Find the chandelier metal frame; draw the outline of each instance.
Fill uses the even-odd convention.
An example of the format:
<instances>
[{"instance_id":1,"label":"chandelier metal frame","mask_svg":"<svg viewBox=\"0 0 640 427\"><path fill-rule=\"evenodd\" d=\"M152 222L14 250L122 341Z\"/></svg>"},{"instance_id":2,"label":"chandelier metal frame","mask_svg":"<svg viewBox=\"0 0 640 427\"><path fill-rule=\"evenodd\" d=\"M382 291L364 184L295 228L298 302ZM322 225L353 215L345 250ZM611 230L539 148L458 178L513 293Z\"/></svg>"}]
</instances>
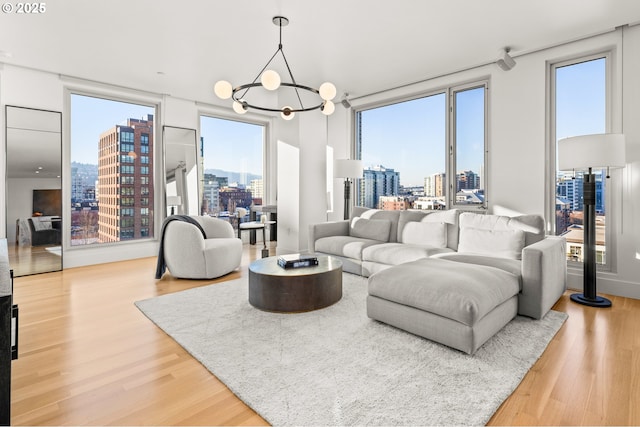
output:
<instances>
[{"instance_id":1,"label":"chandelier metal frame","mask_svg":"<svg viewBox=\"0 0 640 427\"><path fill-rule=\"evenodd\" d=\"M321 92L322 88L318 89L297 83L283 50L282 37L282 27L287 26L289 22L288 18L281 16L276 16L272 18L273 24L279 27L279 39L278 48L251 83L243 84L233 88L231 92L231 98L240 105L245 112L250 108L263 111L281 113L284 118L289 118L293 117L294 113L311 111L320 109L325 114L332 114L334 105L331 100L335 95L331 96L328 100ZM294 108L289 106L278 108L269 107L253 104L244 98L252 88L264 86L260 79L263 74L279 53L281 55L287 70L291 82L280 82L278 86L293 88L296 94L300 107ZM320 96L321 100L319 103L311 106L305 106L299 91L305 91ZM334 93L336 87L329 83ZM329 104L331 104L329 108L325 111L325 107Z\"/></svg>"}]
</instances>

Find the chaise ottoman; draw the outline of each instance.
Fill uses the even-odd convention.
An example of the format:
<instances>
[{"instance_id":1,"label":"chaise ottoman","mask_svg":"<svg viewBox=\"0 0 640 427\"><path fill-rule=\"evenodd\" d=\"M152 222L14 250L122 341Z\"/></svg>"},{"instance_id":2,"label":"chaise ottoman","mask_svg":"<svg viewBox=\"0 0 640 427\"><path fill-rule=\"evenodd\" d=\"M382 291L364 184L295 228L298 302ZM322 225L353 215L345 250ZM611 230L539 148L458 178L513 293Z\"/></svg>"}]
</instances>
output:
<instances>
[{"instance_id":1,"label":"chaise ottoman","mask_svg":"<svg viewBox=\"0 0 640 427\"><path fill-rule=\"evenodd\" d=\"M371 276L368 281L367 315L371 318L470 354L474 353L478 348L516 316L520 285L517 275L493 267L460 263L444 260L427 258L395 266L378 272Z\"/></svg>"}]
</instances>

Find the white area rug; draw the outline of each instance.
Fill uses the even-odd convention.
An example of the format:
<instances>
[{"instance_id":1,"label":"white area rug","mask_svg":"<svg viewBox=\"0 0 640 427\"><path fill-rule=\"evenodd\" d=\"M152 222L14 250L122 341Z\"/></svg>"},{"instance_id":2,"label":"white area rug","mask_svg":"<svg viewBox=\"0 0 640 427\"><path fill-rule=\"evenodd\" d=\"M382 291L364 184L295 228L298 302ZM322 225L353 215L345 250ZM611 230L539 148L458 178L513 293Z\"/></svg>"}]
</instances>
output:
<instances>
[{"instance_id":1,"label":"white area rug","mask_svg":"<svg viewBox=\"0 0 640 427\"><path fill-rule=\"evenodd\" d=\"M540 321L517 317L491 339L472 356L456 351L370 319L366 315L367 282L365 278L343 273L343 299L329 308L303 314L279 314L262 312L249 305L247 278L180 292L137 302L140 310L181 345L223 382L242 400L273 425L484 425L520 382L566 319L566 314L552 311Z\"/></svg>"}]
</instances>

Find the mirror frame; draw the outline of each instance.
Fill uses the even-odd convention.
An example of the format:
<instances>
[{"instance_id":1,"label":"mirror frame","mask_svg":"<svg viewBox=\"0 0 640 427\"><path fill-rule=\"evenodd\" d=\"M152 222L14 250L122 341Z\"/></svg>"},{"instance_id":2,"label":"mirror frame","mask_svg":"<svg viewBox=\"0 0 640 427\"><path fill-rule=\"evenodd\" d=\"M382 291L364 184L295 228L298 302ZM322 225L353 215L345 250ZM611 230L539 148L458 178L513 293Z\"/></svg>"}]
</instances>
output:
<instances>
[{"instance_id":1,"label":"mirror frame","mask_svg":"<svg viewBox=\"0 0 640 427\"><path fill-rule=\"evenodd\" d=\"M164 125L163 130L163 152L164 192L165 196L164 211L165 217L174 214L199 215L200 211L200 172L196 129ZM169 172L178 170L182 161L184 173L182 177L174 175L173 180L169 181L171 176ZM180 181L184 191L177 191ZM172 191L171 185L175 182L176 191Z\"/></svg>"},{"instance_id":2,"label":"mirror frame","mask_svg":"<svg viewBox=\"0 0 640 427\"><path fill-rule=\"evenodd\" d=\"M16 215L10 215L9 209L10 201L10 172L13 168L9 164L13 164L10 144L13 137L11 136L12 130L19 130L31 132L44 132L56 135L55 139L57 145L58 160L53 162L53 165L47 164L45 160L36 159L35 166L30 166L34 171L41 168L46 173L52 174L47 179L57 179L59 183L58 188L52 188L59 191L58 196L52 197L56 203L59 197L60 206L56 211L60 212L59 220L52 221L51 227L59 230L59 243L53 246L59 248L59 254L51 255L60 257L59 263L50 263L56 267L46 267L38 268L38 266L24 270L20 264L14 264L15 277L54 271L61 271L63 267L63 216L64 212L63 185L63 158L62 153L63 149L62 130L62 112L58 111L11 105L6 105L4 110L5 116L5 204L6 232L8 238L10 227L14 226L11 219ZM51 115L47 124L43 126L27 126L19 123L13 124L11 115L12 111L19 111L24 113L35 112L40 116L47 113ZM42 144L29 148L27 144L23 144L30 153L43 152ZM20 226L15 225L17 234L19 228L26 227L28 223L24 220L24 224L20 221ZM37 156L19 154L26 158L34 158ZM24 179L41 179L34 177L25 176ZM54 159L51 155L45 154L46 159ZM46 172L51 170L50 166L58 168L51 172ZM45 185L46 190L52 189L50 185ZM31 205L31 214L33 218L33 205ZM34 187L30 193L33 198L33 193ZM44 193L45 198L51 196ZM16 241L20 238L16 234ZM21 219L17 217L17 222ZM34 264L31 259L30 264Z\"/></svg>"}]
</instances>

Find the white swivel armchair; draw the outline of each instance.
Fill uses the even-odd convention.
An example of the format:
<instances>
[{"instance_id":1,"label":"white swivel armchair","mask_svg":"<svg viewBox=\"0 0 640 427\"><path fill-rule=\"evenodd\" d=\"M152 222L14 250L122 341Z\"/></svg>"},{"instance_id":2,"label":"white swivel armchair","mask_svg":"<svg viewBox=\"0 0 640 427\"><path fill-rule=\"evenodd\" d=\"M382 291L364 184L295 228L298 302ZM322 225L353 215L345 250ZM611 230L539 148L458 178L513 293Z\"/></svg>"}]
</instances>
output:
<instances>
[{"instance_id":1,"label":"white swivel armchair","mask_svg":"<svg viewBox=\"0 0 640 427\"><path fill-rule=\"evenodd\" d=\"M207 237L204 237L198 227L187 222L173 221L167 224L164 237L164 260L171 275L178 278L201 279L209 279L219 277L229 273L239 267L242 255L242 241L237 238L231 225L226 221L216 218L205 216L192 216L202 227Z\"/></svg>"}]
</instances>

